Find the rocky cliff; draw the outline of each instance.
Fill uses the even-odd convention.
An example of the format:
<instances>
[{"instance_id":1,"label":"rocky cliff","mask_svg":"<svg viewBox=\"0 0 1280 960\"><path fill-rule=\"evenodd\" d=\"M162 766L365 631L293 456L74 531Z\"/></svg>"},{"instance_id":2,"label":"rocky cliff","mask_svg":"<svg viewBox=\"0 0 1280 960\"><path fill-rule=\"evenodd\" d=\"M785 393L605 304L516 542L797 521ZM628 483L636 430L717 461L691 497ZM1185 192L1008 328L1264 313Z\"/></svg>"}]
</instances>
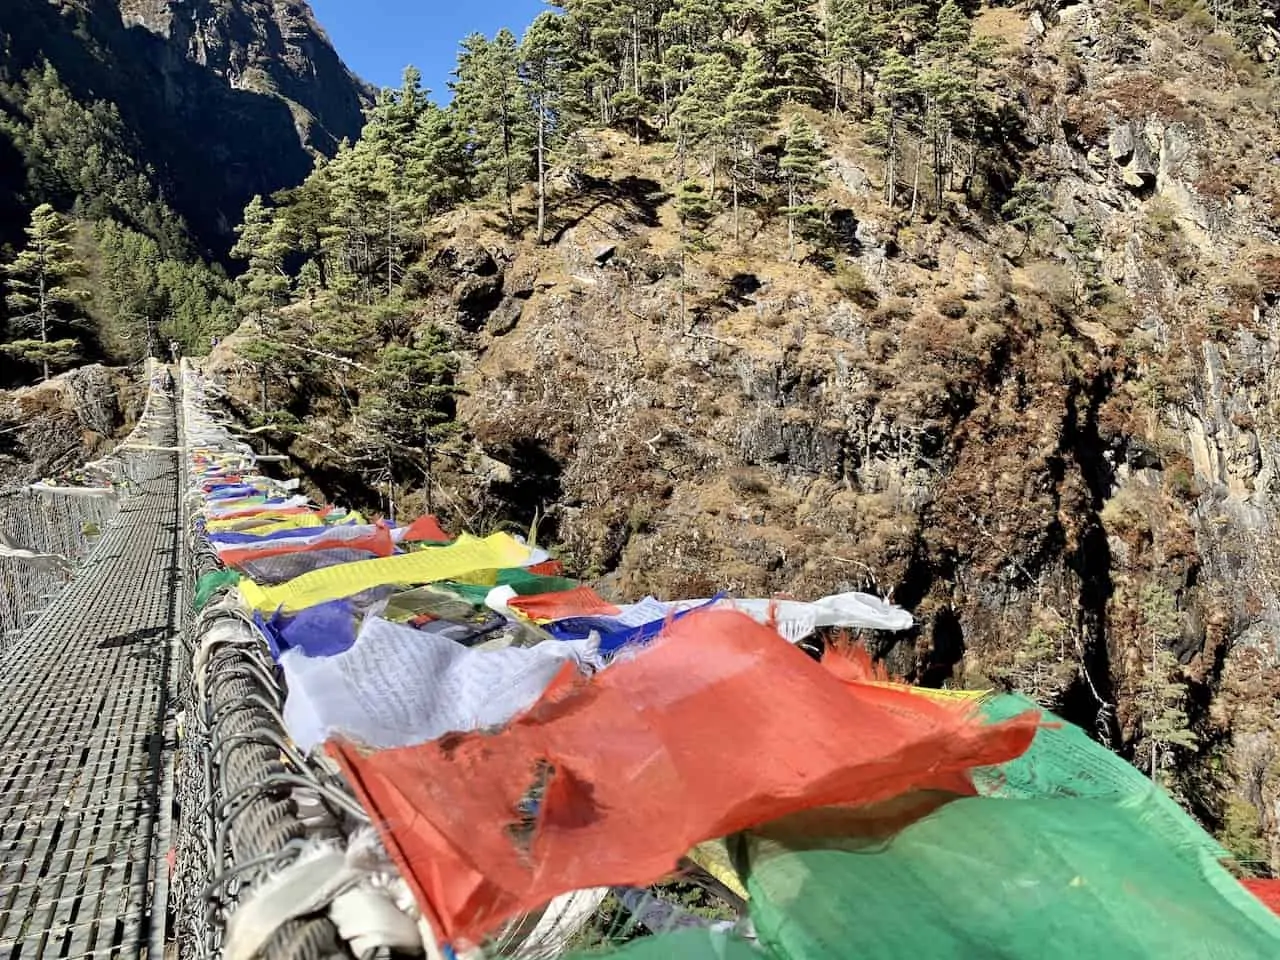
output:
<instances>
[{"instance_id":1,"label":"rocky cliff","mask_svg":"<svg viewBox=\"0 0 1280 960\"><path fill-rule=\"evenodd\" d=\"M0 7L0 40L5 50L4 79L21 86L23 72L50 63L79 101L113 103L133 140L130 149L152 174L165 198L185 219L204 248L224 255L247 201L300 182L320 154L332 153L340 139L358 136L370 91L345 68L304 3L243 0L11 0Z\"/></svg>"},{"instance_id":2,"label":"rocky cliff","mask_svg":"<svg viewBox=\"0 0 1280 960\"><path fill-rule=\"evenodd\" d=\"M277 97L288 106L294 118L300 144L314 152L331 154L343 138L355 140L362 125L362 110L371 92L345 67L305 3L279 0L203 0L191 4L167 0L118 0L123 24L127 27L140 26L164 39L171 57L199 65L221 79L229 88ZM164 68L167 80L176 73L171 63ZM169 93L172 101L181 101L181 90Z\"/></svg>"}]
</instances>

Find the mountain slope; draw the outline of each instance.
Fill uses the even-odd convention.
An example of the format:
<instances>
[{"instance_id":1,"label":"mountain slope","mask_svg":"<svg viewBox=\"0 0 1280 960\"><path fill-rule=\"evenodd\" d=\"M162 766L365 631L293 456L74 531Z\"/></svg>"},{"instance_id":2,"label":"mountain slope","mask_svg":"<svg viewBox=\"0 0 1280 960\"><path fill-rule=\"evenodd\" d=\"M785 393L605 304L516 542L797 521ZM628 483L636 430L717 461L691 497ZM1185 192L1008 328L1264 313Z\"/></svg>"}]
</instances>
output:
<instances>
[{"instance_id":1,"label":"mountain slope","mask_svg":"<svg viewBox=\"0 0 1280 960\"><path fill-rule=\"evenodd\" d=\"M265 3L252 0L204 0L195 4L168 0L74 0L8 0L0 9L0 47L5 50L0 79L16 90L10 110L23 123L21 97L28 72L52 66L76 101L113 103L130 142L127 151L149 174L158 192L186 223L199 247L222 257L233 239L232 231L250 197L297 184L307 175L317 155L332 153L340 139L358 136L368 90L344 67L303 3ZM16 185L10 175L0 180L0 206L30 206L42 199L39 184Z\"/></svg>"},{"instance_id":2,"label":"mountain slope","mask_svg":"<svg viewBox=\"0 0 1280 960\"><path fill-rule=\"evenodd\" d=\"M1280 339L1280 173L1273 29L1246 3L1226 8L1220 23L1206 9L1094 0L1031 11L941 3L915 24L873 23L901 50L860 77L843 62L799 78L819 93L786 97L743 152L746 109L728 139L705 104L752 71L760 30L747 27L722 60L687 67L674 2L657 28L591 29L598 5L569 2L569 30L554 25L522 54L560 82L561 115L587 116L546 177L549 212L540 238L530 116L482 140L520 105L483 92L511 90L512 38L469 41L462 65L484 79L444 115L418 104L412 85L379 105L365 139L274 213L282 231L260 230L263 282L278 274L271 237L311 235L289 252L312 260L285 310L262 309L273 333L267 346L249 325L218 354L250 415L279 425L275 440L329 493L377 509L426 501L457 527L531 521L571 566L630 597L881 589L916 613L919 632L876 651L920 684L1017 687L1060 711L1153 775L1246 858L1280 858L1280 725L1272 707L1280 682L1273 637L1280 626L1280 522L1274 504L1280 461L1275 345ZM817 49L814 6L778 0L770 89L798 89L791 52ZM460 183L415 176L417 158L451 129L471 138ZM406 353L433 389L453 375L457 402L403 411ZM636 71L636 44L684 71L685 95ZM947 118L937 104L960 88L979 91L981 110ZM424 369L448 337L457 371ZM705 119L709 133L692 150L679 125ZM945 12L954 28L920 43ZM735 16L743 7L712 2L700 7ZM439 416L453 416L453 436L435 429Z\"/></svg>"}]
</instances>

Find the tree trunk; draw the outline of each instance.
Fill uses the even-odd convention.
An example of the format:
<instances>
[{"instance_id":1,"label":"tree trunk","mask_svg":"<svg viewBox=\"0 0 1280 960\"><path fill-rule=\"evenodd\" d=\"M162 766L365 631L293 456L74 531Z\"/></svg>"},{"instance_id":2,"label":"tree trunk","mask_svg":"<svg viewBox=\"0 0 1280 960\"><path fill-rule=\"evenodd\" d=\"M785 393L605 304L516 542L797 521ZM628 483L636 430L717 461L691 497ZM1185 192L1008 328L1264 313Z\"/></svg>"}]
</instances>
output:
<instances>
[{"instance_id":1,"label":"tree trunk","mask_svg":"<svg viewBox=\"0 0 1280 960\"><path fill-rule=\"evenodd\" d=\"M678 293L680 324L680 328L682 332L686 331L686 295L685 276L687 256L687 230L685 218L682 214L679 219L680 227L679 241L680 245L680 272ZM683 183L686 175L686 149L682 125L682 130L678 142L679 182Z\"/></svg>"},{"instance_id":2,"label":"tree trunk","mask_svg":"<svg viewBox=\"0 0 1280 960\"><path fill-rule=\"evenodd\" d=\"M920 172L922 162L922 156L921 145L917 143L916 153L909 220L913 222L917 209L919 186Z\"/></svg>"},{"instance_id":3,"label":"tree trunk","mask_svg":"<svg viewBox=\"0 0 1280 960\"><path fill-rule=\"evenodd\" d=\"M515 224L513 195L515 187L512 169L511 151L512 143L511 126L504 107L503 118L503 146L505 193L508 224L508 230L514 231Z\"/></svg>"},{"instance_id":4,"label":"tree trunk","mask_svg":"<svg viewBox=\"0 0 1280 960\"><path fill-rule=\"evenodd\" d=\"M426 506L428 514L434 514L433 483L433 472L434 452L428 428L424 438L424 447L427 465L426 476Z\"/></svg>"},{"instance_id":5,"label":"tree trunk","mask_svg":"<svg viewBox=\"0 0 1280 960\"><path fill-rule=\"evenodd\" d=\"M638 12L633 12L632 19L633 72L634 88L638 96L640 92L639 47L639 21Z\"/></svg>"},{"instance_id":6,"label":"tree trunk","mask_svg":"<svg viewBox=\"0 0 1280 960\"><path fill-rule=\"evenodd\" d=\"M732 175L733 214L734 236L735 242L740 242L740 222L739 199L739 174L736 169Z\"/></svg>"},{"instance_id":7,"label":"tree trunk","mask_svg":"<svg viewBox=\"0 0 1280 960\"><path fill-rule=\"evenodd\" d=\"M789 185L788 192L789 206L791 209L788 213L788 260L794 259L794 239L795 207L796 193L794 179Z\"/></svg>"},{"instance_id":8,"label":"tree trunk","mask_svg":"<svg viewBox=\"0 0 1280 960\"><path fill-rule=\"evenodd\" d=\"M538 115L538 137L537 148L538 182L537 241L539 245L545 244L546 194L545 133L546 117L545 111L540 104Z\"/></svg>"},{"instance_id":9,"label":"tree trunk","mask_svg":"<svg viewBox=\"0 0 1280 960\"><path fill-rule=\"evenodd\" d=\"M639 46L639 24L638 11L632 15L633 40L633 74L634 88L638 103L641 97ZM641 146L641 129L639 112L635 118L635 141L637 146Z\"/></svg>"},{"instance_id":10,"label":"tree trunk","mask_svg":"<svg viewBox=\"0 0 1280 960\"><path fill-rule=\"evenodd\" d=\"M46 291L46 278L42 267L39 279L39 301L38 305L40 324L40 333L42 344L46 345L42 359L43 381L48 381L50 377L50 369L47 351L48 335L48 317L49 309Z\"/></svg>"},{"instance_id":11,"label":"tree trunk","mask_svg":"<svg viewBox=\"0 0 1280 960\"><path fill-rule=\"evenodd\" d=\"M886 180L886 201L891 210L895 206L896 196L896 186L897 166L896 162L897 144L897 134L896 115L891 111L889 121L889 131L887 147Z\"/></svg>"}]
</instances>

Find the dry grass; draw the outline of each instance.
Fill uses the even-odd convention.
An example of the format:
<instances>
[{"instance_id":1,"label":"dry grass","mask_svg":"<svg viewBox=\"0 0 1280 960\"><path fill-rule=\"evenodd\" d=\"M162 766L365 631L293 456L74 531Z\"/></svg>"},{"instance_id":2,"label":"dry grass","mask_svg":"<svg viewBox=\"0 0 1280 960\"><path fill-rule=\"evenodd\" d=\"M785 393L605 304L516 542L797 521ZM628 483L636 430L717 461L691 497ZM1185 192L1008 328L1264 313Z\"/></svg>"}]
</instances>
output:
<instances>
[{"instance_id":1,"label":"dry grass","mask_svg":"<svg viewBox=\"0 0 1280 960\"><path fill-rule=\"evenodd\" d=\"M1029 28L1028 20L1024 11L1011 7L988 7L979 11L973 22L973 31L975 36L998 40L1012 47L1024 47Z\"/></svg>"},{"instance_id":2,"label":"dry grass","mask_svg":"<svg viewBox=\"0 0 1280 960\"><path fill-rule=\"evenodd\" d=\"M1144 117L1155 116L1163 119L1195 125L1201 118L1178 97L1169 91L1159 79L1149 74L1131 73L1120 78L1103 89L1103 99L1115 101L1123 114L1133 117Z\"/></svg>"}]
</instances>

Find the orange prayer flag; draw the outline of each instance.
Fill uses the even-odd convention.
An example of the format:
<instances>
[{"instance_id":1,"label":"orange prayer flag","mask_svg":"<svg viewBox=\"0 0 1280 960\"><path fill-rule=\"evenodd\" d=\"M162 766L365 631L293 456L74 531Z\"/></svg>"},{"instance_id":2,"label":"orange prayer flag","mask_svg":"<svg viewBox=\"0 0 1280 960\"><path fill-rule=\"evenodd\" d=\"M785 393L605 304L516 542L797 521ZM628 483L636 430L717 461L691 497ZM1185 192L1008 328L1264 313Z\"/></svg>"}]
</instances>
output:
<instances>
[{"instance_id":1,"label":"orange prayer flag","mask_svg":"<svg viewBox=\"0 0 1280 960\"><path fill-rule=\"evenodd\" d=\"M526 596L518 596L508 601L508 606L520 612L533 621L544 622L581 617L602 616L617 616L622 612L620 608L604 600L589 586L581 586L571 590Z\"/></svg>"},{"instance_id":2,"label":"orange prayer flag","mask_svg":"<svg viewBox=\"0 0 1280 960\"><path fill-rule=\"evenodd\" d=\"M1037 730L1038 713L987 726L975 713L898 690L845 684L767 627L736 611L700 610L672 624L652 646L571 688L559 687L500 733L453 735L431 743L366 754L350 742L334 741L329 747L377 825L385 844L438 931L453 944L475 943L506 920L570 890L621 884L643 886L658 881L697 843L814 807L883 801L916 789L954 789L974 766L998 765L1025 752ZM536 806L536 819L521 816Z\"/></svg>"}]
</instances>

